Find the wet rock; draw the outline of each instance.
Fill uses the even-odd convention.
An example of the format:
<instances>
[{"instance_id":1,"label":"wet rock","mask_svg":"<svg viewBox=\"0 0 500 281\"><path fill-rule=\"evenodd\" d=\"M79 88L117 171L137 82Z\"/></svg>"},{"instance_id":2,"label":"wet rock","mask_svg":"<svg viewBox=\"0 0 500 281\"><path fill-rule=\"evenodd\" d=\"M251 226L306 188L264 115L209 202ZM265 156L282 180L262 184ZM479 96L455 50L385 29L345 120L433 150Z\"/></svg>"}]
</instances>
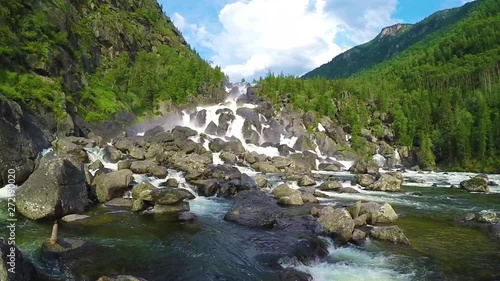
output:
<instances>
[{"instance_id":1,"label":"wet rock","mask_svg":"<svg viewBox=\"0 0 500 281\"><path fill-rule=\"evenodd\" d=\"M94 161L92 164L90 164L88 168L92 170L98 170L102 168L104 168L104 167L103 163L99 160Z\"/></svg>"},{"instance_id":2,"label":"wet rock","mask_svg":"<svg viewBox=\"0 0 500 281\"><path fill-rule=\"evenodd\" d=\"M357 174L356 177L356 183L363 187L368 187L374 183L375 182L375 178L371 175L367 174Z\"/></svg>"},{"instance_id":3,"label":"wet rock","mask_svg":"<svg viewBox=\"0 0 500 281\"><path fill-rule=\"evenodd\" d=\"M70 160L50 154L43 157L39 167L17 191L16 196L17 211L23 215L31 219L56 219L72 213L81 213L88 207L88 193L84 171L82 163L81 165L75 160L73 164Z\"/></svg>"},{"instance_id":4,"label":"wet rock","mask_svg":"<svg viewBox=\"0 0 500 281\"><path fill-rule=\"evenodd\" d=\"M29 258L25 257L23 253L16 247L12 245L8 245L8 241L4 241L3 239L0 239L0 280L11 281L24 281L41 280L45 280L45 278L37 269L33 264ZM13 268L14 272L8 270Z\"/></svg>"},{"instance_id":5,"label":"wet rock","mask_svg":"<svg viewBox=\"0 0 500 281\"><path fill-rule=\"evenodd\" d=\"M298 184L300 186L312 186L316 185L316 182L309 176L305 175L299 179Z\"/></svg>"},{"instance_id":6,"label":"wet rock","mask_svg":"<svg viewBox=\"0 0 500 281\"><path fill-rule=\"evenodd\" d=\"M316 162L317 158L317 155L306 151L307 152L291 154L288 157L292 162L290 166L288 167L287 171L291 173L309 173L313 170L317 170Z\"/></svg>"},{"instance_id":7,"label":"wet rock","mask_svg":"<svg viewBox=\"0 0 500 281\"><path fill-rule=\"evenodd\" d=\"M203 110L197 111L190 115L190 119L194 126L198 127L202 127L206 122L207 111L204 108Z\"/></svg>"},{"instance_id":8,"label":"wet rock","mask_svg":"<svg viewBox=\"0 0 500 281\"><path fill-rule=\"evenodd\" d=\"M402 180L388 174L382 174L378 180L374 183L367 187L367 189L371 190L382 191L399 191L401 188Z\"/></svg>"},{"instance_id":9,"label":"wet rock","mask_svg":"<svg viewBox=\"0 0 500 281\"><path fill-rule=\"evenodd\" d=\"M178 139L185 140L189 138L190 137L198 135L197 131L194 130L188 127L178 126L177 126L171 131L174 138L174 139Z\"/></svg>"},{"instance_id":10,"label":"wet rock","mask_svg":"<svg viewBox=\"0 0 500 281\"><path fill-rule=\"evenodd\" d=\"M348 170L357 174L367 174L374 175L378 174L379 169L379 165L373 160L357 160L353 165L353 166Z\"/></svg>"},{"instance_id":11,"label":"wet rock","mask_svg":"<svg viewBox=\"0 0 500 281\"><path fill-rule=\"evenodd\" d=\"M220 113L218 121L219 121L219 125L218 134L220 135L224 135L227 131L229 127L230 124L234 121L235 117L231 110L227 109L228 111Z\"/></svg>"},{"instance_id":12,"label":"wet rock","mask_svg":"<svg viewBox=\"0 0 500 281\"><path fill-rule=\"evenodd\" d=\"M117 163L119 161L123 159L123 153L113 146L107 145L103 150L103 160L107 162L113 163Z\"/></svg>"},{"instance_id":13,"label":"wet rock","mask_svg":"<svg viewBox=\"0 0 500 281\"><path fill-rule=\"evenodd\" d=\"M342 208L338 208L336 209L330 206L324 208L320 211L320 215L317 221L322 225L324 230L327 234L332 236L338 243L346 243L351 239L354 228L354 222L350 214L346 209Z\"/></svg>"},{"instance_id":14,"label":"wet rock","mask_svg":"<svg viewBox=\"0 0 500 281\"><path fill-rule=\"evenodd\" d=\"M300 206L304 204L302 197L302 193L301 195L300 192L298 192L285 196L279 198L278 203L284 205L291 205Z\"/></svg>"},{"instance_id":15,"label":"wet rock","mask_svg":"<svg viewBox=\"0 0 500 281\"><path fill-rule=\"evenodd\" d=\"M346 134L341 126L332 121L330 118L325 116L321 118L319 123L325 128L325 131L328 136L336 142L336 143L341 144L346 142Z\"/></svg>"},{"instance_id":16,"label":"wet rock","mask_svg":"<svg viewBox=\"0 0 500 281\"><path fill-rule=\"evenodd\" d=\"M489 211L482 211L476 215L476 219L478 222L485 223L496 223L499 221L496 213Z\"/></svg>"},{"instance_id":17,"label":"wet rock","mask_svg":"<svg viewBox=\"0 0 500 281\"><path fill-rule=\"evenodd\" d=\"M352 217L352 218L356 219L359 216L361 209L362 202L361 201L357 201L352 205L348 207L348 209Z\"/></svg>"},{"instance_id":18,"label":"wet rock","mask_svg":"<svg viewBox=\"0 0 500 281\"><path fill-rule=\"evenodd\" d=\"M134 161L130 160L124 160L119 162L118 161L117 168L119 170L131 169L130 168L131 166Z\"/></svg>"},{"instance_id":19,"label":"wet rock","mask_svg":"<svg viewBox=\"0 0 500 281\"><path fill-rule=\"evenodd\" d=\"M140 147L135 147L135 146L131 148L128 151L129 156L135 159L141 160L145 159L146 151L144 148Z\"/></svg>"},{"instance_id":20,"label":"wet rock","mask_svg":"<svg viewBox=\"0 0 500 281\"><path fill-rule=\"evenodd\" d=\"M487 184L489 186L494 186L492 187L496 186L499 186L499 184L493 181L488 181Z\"/></svg>"},{"instance_id":21,"label":"wet rock","mask_svg":"<svg viewBox=\"0 0 500 281\"><path fill-rule=\"evenodd\" d=\"M284 216L282 209L276 204L276 200L272 198L265 193L260 191L250 190L252 191L243 191L237 194L234 200L234 203L232 207L225 216L224 219L238 224L253 227L272 227L277 219Z\"/></svg>"},{"instance_id":22,"label":"wet rock","mask_svg":"<svg viewBox=\"0 0 500 281\"><path fill-rule=\"evenodd\" d=\"M168 170L166 167L160 166L154 166L149 169L149 174L150 174L160 179L163 179L167 177L168 175Z\"/></svg>"},{"instance_id":23,"label":"wet rock","mask_svg":"<svg viewBox=\"0 0 500 281\"><path fill-rule=\"evenodd\" d=\"M367 235L366 232L363 231L358 229L354 229L351 240L357 245L362 245L366 240Z\"/></svg>"},{"instance_id":24,"label":"wet rock","mask_svg":"<svg viewBox=\"0 0 500 281\"><path fill-rule=\"evenodd\" d=\"M156 214L160 215L165 214L171 214L175 213L186 212L190 210L189 203L187 202L180 202L180 203L169 205L155 204L153 208L153 213Z\"/></svg>"},{"instance_id":25,"label":"wet rock","mask_svg":"<svg viewBox=\"0 0 500 281\"><path fill-rule=\"evenodd\" d=\"M190 212L181 212L180 214L179 212L178 219L180 221L185 221L183 222L190 221L194 221L196 219L196 215L194 213Z\"/></svg>"},{"instance_id":26,"label":"wet rock","mask_svg":"<svg viewBox=\"0 0 500 281\"><path fill-rule=\"evenodd\" d=\"M483 177L477 176L473 178L465 181L461 181L460 186L463 190L464 189L469 192L489 192L489 188L487 184L487 180Z\"/></svg>"},{"instance_id":27,"label":"wet rock","mask_svg":"<svg viewBox=\"0 0 500 281\"><path fill-rule=\"evenodd\" d=\"M191 181L191 183L197 187L197 192L199 196L210 197L216 195L220 187L218 180L212 179L208 179L210 180L199 180Z\"/></svg>"},{"instance_id":28,"label":"wet rock","mask_svg":"<svg viewBox=\"0 0 500 281\"><path fill-rule=\"evenodd\" d=\"M218 127L212 120L207 126L204 132L206 133L204 134L216 135L218 130L220 129Z\"/></svg>"},{"instance_id":29,"label":"wet rock","mask_svg":"<svg viewBox=\"0 0 500 281\"><path fill-rule=\"evenodd\" d=\"M312 150L313 152L316 148L316 145L312 139L307 135L299 136L293 147L293 149L301 151L308 150Z\"/></svg>"},{"instance_id":30,"label":"wet rock","mask_svg":"<svg viewBox=\"0 0 500 281\"><path fill-rule=\"evenodd\" d=\"M133 205L133 201L132 199L124 198L116 198L104 203L105 206L110 207L116 207L131 208Z\"/></svg>"},{"instance_id":31,"label":"wet rock","mask_svg":"<svg viewBox=\"0 0 500 281\"><path fill-rule=\"evenodd\" d=\"M149 137L157 135L157 134L165 132L165 131L164 127L160 126L156 126L144 132L144 137Z\"/></svg>"},{"instance_id":32,"label":"wet rock","mask_svg":"<svg viewBox=\"0 0 500 281\"><path fill-rule=\"evenodd\" d=\"M330 198L330 196L320 191L316 190L313 195L316 197L323 198Z\"/></svg>"},{"instance_id":33,"label":"wet rock","mask_svg":"<svg viewBox=\"0 0 500 281\"><path fill-rule=\"evenodd\" d=\"M275 197L279 199L279 198L292 195L297 193L300 194L300 191L295 190L291 188L286 184L281 184L273 189L272 192L272 193Z\"/></svg>"},{"instance_id":34,"label":"wet rock","mask_svg":"<svg viewBox=\"0 0 500 281\"><path fill-rule=\"evenodd\" d=\"M310 211L310 215L315 216L313 217L318 217L320 214L320 209L319 209L316 207L312 207Z\"/></svg>"},{"instance_id":35,"label":"wet rock","mask_svg":"<svg viewBox=\"0 0 500 281\"><path fill-rule=\"evenodd\" d=\"M284 169L290 166L292 162L288 159L284 157L280 156L278 157L274 157L271 159L272 163L272 165L279 169Z\"/></svg>"},{"instance_id":36,"label":"wet rock","mask_svg":"<svg viewBox=\"0 0 500 281\"><path fill-rule=\"evenodd\" d=\"M228 152L222 152L219 157L222 161L227 162L225 163L233 164L237 162L237 158L235 154Z\"/></svg>"},{"instance_id":37,"label":"wet rock","mask_svg":"<svg viewBox=\"0 0 500 281\"><path fill-rule=\"evenodd\" d=\"M395 244L399 244L410 245L410 242L401 229L397 226L378 226L371 229L370 233L371 237L372 237L378 240L387 241L391 242Z\"/></svg>"},{"instance_id":38,"label":"wet rock","mask_svg":"<svg viewBox=\"0 0 500 281\"><path fill-rule=\"evenodd\" d=\"M342 184L340 182L336 181L324 181L318 188L319 190L326 191L332 191L339 190L341 187L342 189Z\"/></svg>"},{"instance_id":39,"label":"wet rock","mask_svg":"<svg viewBox=\"0 0 500 281\"><path fill-rule=\"evenodd\" d=\"M129 186L133 179L133 174L131 170L126 169L113 172L107 174L103 174L95 177L93 184L96 189L96 194L99 202L106 202L112 199L117 197L121 197L123 193Z\"/></svg>"},{"instance_id":40,"label":"wet rock","mask_svg":"<svg viewBox=\"0 0 500 281\"><path fill-rule=\"evenodd\" d=\"M177 188L179 185L179 183L177 179L173 178L169 178L168 180L167 178L167 181L160 184L161 187L168 187Z\"/></svg>"},{"instance_id":41,"label":"wet rock","mask_svg":"<svg viewBox=\"0 0 500 281\"><path fill-rule=\"evenodd\" d=\"M260 162L252 165L252 168L263 173L278 173L281 171L273 165L271 164Z\"/></svg>"},{"instance_id":42,"label":"wet rock","mask_svg":"<svg viewBox=\"0 0 500 281\"><path fill-rule=\"evenodd\" d=\"M87 219L91 217L87 215L71 214L69 215L63 216L61 220L64 222L69 223L79 223L86 220Z\"/></svg>"},{"instance_id":43,"label":"wet rock","mask_svg":"<svg viewBox=\"0 0 500 281\"><path fill-rule=\"evenodd\" d=\"M319 170L335 172L341 171L346 168L344 166L344 165L338 162L333 162L335 163L321 163L318 167Z\"/></svg>"},{"instance_id":44,"label":"wet rock","mask_svg":"<svg viewBox=\"0 0 500 281\"><path fill-rule=\"evenodd\" d=\"M476 215L473 213L468 213L464 216L463 220L466 221L471 221L475 219Z\"/></svg>"},{"instance_id":45,"label":"wet rock","mask_svg":"<svg viewBox=\"0 0 500 281\"><path fill-rule=\"evenodd\" d=\"M158 155L162 155L164 151L164 147L160 144L155 143L153 144L152 144L147 148L145 156L145 159L150 159L155 160Z\"/></svg>"},{"instance_id":46,"label":"wet rock","mask_svg":"<svg viewBox=\"0 0 500 281\"><path fill-rule=\"evenodd\" d=\"M390 204L386 203L381 205L377 203L373 202L369 202L365 203L361 203L359 215L367 214L367 222L371 224L384 223L391 223L398 219L398 216Z\"/></svg>"},{"instance_id":47,"label":"wet rock","mask_svg":"<svg viewBox=\"0 0 500 281\"><path fill-rule=\"evenodd\" d=\"M295 149L292 148L285 144L282 144L277 146L280 156L288 156L290 154L295 152Z\"/></svg>"},{"instance_id":48,"label":"wet rock","mask_svg":"<svg viewBox=\"0 0 500 281\"><path fill-rule=\"evenodd\" d=\"M139 199L134 199L133 202L131 210L134 212L139 212L145 210L147 208L147 204L143 200Z\"/></svg>"},{"instance_id":49,"label":"wet rock","mask_svg":"<svg viewBox=\"0 0 500 281\"><path fill-rule=\"evenodd\" d=\"M177 188L156 188L154 189L145 189L139 193L138 198L144 201L152 202L153 204L170 205L176 204L185 200L185 199L190 200L196 198L192 193L185 189Z\"/></svg>"},{"instance_id":50,"label":"wet rock","mask_svg":"<svg viewBox=\"0 0 500 281\"><path fill-rule=\"evenodd\" d=\"M72 142L72 139L68 138L63 138L56 140L53 144L54 150L59 153L71 155L83 163L88 163L89 159L87 153L84 149L85 145L79 145Z\"/></svg>"},{"instance_id":51,"label":"wet rock","mask_svg":"<svg viewBox=\"0 0 500 281\"><path fill-rule=\"evenodd\" d=\"M153 190L157 188L149 182L141 182L133 187L132 190L132 196L134 199L138 199L140 198L139 196L143 191L148 190Z\"/></svg>"},{"instance_id":52,"label":"wet rock","mask_svg":"<svg viewBox=\"0 0 500 281\"><path fill-rule=\"evenodd\" d=\"M360 226L365 225L367 220L368 216L367 214L363 214L354 219L354 222L355 226Z\"/></svg>"},{"instance_id":53,"label":"wet rock","mask_svg":"<svg viewBox=\"0 0 500 281\"><path fill-rule=\"evenodd\" d=\"M317 203L320 201L311 193L302 193L302 201L305 203Z\"/></svg>"},{"instance_id":54,"label":"wet rock","mask_svg":"<svg viewBox=\"0 0 500 281\"><path fill-rule=\"evenodd\" d=\"M94 251L99 250L99 246L93 243L84 240L74 239L58 239L56 244L51 244L48 240L42 244L41 255L45 260L49 260L59 259L65 262L69 262L76 261L82 257L86 256L90 253Z\"/></svg>"},{"instance_id":55,"label":"wet rock","mask_svg":"<svg viewBox=\"0 0 500 281\"><path fill-rule=\"evenodd\" d=\"M255 180L257 187L262 188L268 187L267 186L268 182L267 178L261 175L257 175L255 178Z\"/></svg>"},{"instance_id":56,"label":"wet rock","mask_svg":"<svg viewBox=\"0 0 500 281\"><path fill-rule=\"evenodd\" d=\"M152 168L157 166L157 163L151 160L146 160L142 161L136 161L132 162L129 168L133 173L138 174L145 174L149 173Z\"/></svg>"},{"instance_id":57,"label":"wet rock","mask_svg":"<svg viewBox=\"0 0 500 281\"><path fill-rule=\"evenodd\" d=\"M351 187L345 187L338 189L337 193L352 193L350 194L360 193L359 191Z\"/></svg>"}]
</instances>

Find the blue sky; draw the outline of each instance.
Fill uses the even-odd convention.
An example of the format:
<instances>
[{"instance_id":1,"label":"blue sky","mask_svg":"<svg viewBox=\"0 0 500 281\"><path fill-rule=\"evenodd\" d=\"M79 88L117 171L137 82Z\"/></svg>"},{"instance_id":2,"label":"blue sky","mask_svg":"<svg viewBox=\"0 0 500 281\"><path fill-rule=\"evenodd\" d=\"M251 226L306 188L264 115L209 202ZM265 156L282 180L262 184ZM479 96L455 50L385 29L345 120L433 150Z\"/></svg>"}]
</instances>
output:
<instances>
[{"instance_id":1,"label":"blue sky","mask_svg":"<svg viewBox=\"0 0 500 281\"><path fill-rule=\"evenodd\" d=\"M399 22L416 23L436 11L460 6L469 1L461 0L287 0L159 0L165 12L182 32L188 43L196 49L204 59L221 66L223 70L234 82L243 78L249 80L263 76L269 71L295 75L301 75L330 60L335 56L352 47L370 40L378 34L382 28Z\"/></svg>"}]
</instances>

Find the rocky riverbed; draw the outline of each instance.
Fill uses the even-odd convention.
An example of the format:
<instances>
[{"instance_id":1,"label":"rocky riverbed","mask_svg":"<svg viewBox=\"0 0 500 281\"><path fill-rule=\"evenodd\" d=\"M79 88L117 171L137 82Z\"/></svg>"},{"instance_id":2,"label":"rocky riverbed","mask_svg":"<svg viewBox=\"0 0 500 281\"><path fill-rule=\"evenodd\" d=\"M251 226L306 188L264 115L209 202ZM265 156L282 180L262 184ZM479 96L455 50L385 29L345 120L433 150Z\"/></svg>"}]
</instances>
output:
<instances>
[{"instance_id":1,"label":"rocky riverbed","mask_svg":"<svg viewBox=\"0 0 500 281\"><path fill-rule=\"evenodd\" d=\"M18 216L17 245L24 253L25 264L34 264L32 275L41 280L116 280L121 275L131 275L148 280L318 280L471 280L500 278L499 222L500 176L457 173L418 172L409 149L389 145L390 131L382 140L365 133L373 146L373 154L368 157L356 154L349 147L349 134L327 118L311 120L293 112L282 111L277 115L271 105L254 95L249 85L238 85L229 90L226 103L184 111L175 123L139 126L120 136L104 141L100 138L62 137L51 142L51 148L38 155L35 169L15 192ZM55 246L48 242L54 220L59 222L59 238ZM13 280L36 280L19 275L13 276L0 269L0 276L8 276ZM1 215L7 217L4 200ZM8 196L3 187L0 194Z\"/></svg>"}]
</instances>

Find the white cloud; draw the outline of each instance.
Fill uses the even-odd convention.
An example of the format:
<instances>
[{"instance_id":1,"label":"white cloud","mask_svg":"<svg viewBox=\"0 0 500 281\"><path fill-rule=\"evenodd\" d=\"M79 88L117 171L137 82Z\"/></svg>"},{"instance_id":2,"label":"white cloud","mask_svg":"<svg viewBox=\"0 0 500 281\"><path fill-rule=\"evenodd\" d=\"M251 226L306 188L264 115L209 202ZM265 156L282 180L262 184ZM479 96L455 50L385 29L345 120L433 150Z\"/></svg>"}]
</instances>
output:
<instances>
[{"instance_id":1,"label":"white cloud","mask_svg":"<svg viewBox=\"0 0 500 281\"><path fill-rule=\"evenodd\" d=\"M357 44L370 40L384 27L396 22L392 15L396 8L397 0L373 0L369 1L335 0L242 0L225 5L220 12L218 18L221 27L220 31L211 33L202 25L190 24L178 13L174 14L173 19L176 24L187 36L188 42L195 40L200 45L213 51L214 56L209 59L222 66L223 70L235 81L243 78L250 79L265 75L268 70L277 73L300 75L330 60L345 49L339 46L345 46L346 42L339 42L339 35Z\"/></svg>"}]
</instances>

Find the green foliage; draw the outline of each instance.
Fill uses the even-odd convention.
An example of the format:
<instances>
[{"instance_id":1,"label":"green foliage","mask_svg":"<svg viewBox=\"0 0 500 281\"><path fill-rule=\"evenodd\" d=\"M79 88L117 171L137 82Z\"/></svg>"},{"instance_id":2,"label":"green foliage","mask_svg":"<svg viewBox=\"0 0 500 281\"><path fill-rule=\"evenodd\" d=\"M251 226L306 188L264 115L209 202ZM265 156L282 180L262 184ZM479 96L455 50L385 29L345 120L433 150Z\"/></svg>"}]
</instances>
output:
<instances>
[{"instance_id":1,"label":"green foliage","mask_svg":"<svg viewBox=\"0 0 500 281\"><path fill-rule=\"evenodd\" d=\"M91 123L112 119L120 110L133 111L140 116L154 113L162 100L180 104L186 103L194 96L215 91L226 77L218 66L213 68L186 44L180 33L163 13L155 0L127 0L105 1L90 0L74 1L65 0L21 1L0 0L0 91L12 99L26 103L34 108L41 104L63 117L65 102L74 102L85 119ZM67 98L63 98L63 91Z\"/></svg>"},{"instance_id":2,"label":"green foliage","mask_svg":"<svg viewBox=\"0 0 500 281\"><path fill-rule=\"evenodd\" d=\"M371 129L378 138L383 134L381 124L393 129L396 137L395 144L417 148L419 161L429 169L437 165L452 169L491 172L500 172L500 66L500 30L495 26L500 26L500 2L493 0L479 0L462 8L436 14L449 19L445 29L434 32L374 68L347 79L329 80L323 78L303 79L270 75L263 79L260 94L268 96L276 104L285 93L292 93L291 105L296 108L315 111L321 115L327 115L352 131L352 147L360 152L365 145L359 131L363 128ZM431 17L416 26L423 28L436 21ZM412 29L408 28L400 36L410 33ZM384 115L390 116L385 121L380 118ZM361 60L356 67L365 63Z\"/></svg>"}]
</instances>

